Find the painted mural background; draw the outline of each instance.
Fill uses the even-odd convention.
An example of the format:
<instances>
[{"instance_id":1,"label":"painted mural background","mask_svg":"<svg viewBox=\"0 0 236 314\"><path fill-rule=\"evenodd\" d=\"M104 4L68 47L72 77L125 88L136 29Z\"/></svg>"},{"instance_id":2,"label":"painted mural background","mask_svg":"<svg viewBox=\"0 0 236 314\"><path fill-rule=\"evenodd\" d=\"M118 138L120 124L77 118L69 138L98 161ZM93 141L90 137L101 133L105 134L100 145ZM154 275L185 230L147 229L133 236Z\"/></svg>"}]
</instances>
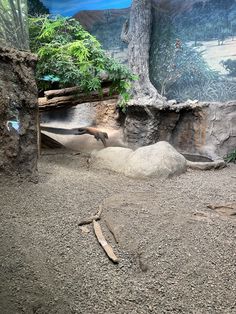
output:
<instances>
[{"instance_id":1,"label":"painted mural background","mask_svg":"<svg viewBox=\"0 0 236 314\"><path fill-rule=\"evenodd\" d=\"M154 84L160 92L170 98L174 98L181 101L190 98L211 101L226 101L236 98L236 0L210 0L197 2L187 9L181 9L176 11L170 10L166 11L162 10L154 10L154 17L150 67L152 80Z\"/></svg>"},{"instance_id":2,"label":"painted mural background","mask_svg":"<svg viewBox=\"0 0 236 314\"><path fill-rule=\"evenodd\" d=\"M152 44L150 54L150 70L151 80L160 93L170 99L175 99L180 102L189 99L196 99L206 101L226 101L236 99L236 0L180 1L175 0L156 1L153 10ZM120 39L123 24L129 18L129 8L125 9L114 9L98 11L80 11L75 16L102 43L104 48L114 57L119 59L123 62L127 63L127 47Z\"/></svg>"},{"instance_id":3,"label":"painted mural background","mask_svg":"<svg viewBox=\"0 0 236 314\"><path fill-rule=\"evenodd\" d=\"M194 0L190 1L170 0L154 0L153 17L152 44L150 54L150 70L151 80L161 94L170 99L181 101L189 99L195 99L207 101L226 101L236 99L236 0ZM116 0L110 1L99 0L63 1L55 0L51 1L28 0L29 14L58 14L74 17L102 43L103 47L109 54L125 63L127 62L127 46L120 40L120 36L123 24L129 17L129 8L131 1L127 0L120 1ZM0 22L1 36L4 30L4 16ZM5 0L1 3L9 4L14 1Z\"/></svg>"}]
</instances>

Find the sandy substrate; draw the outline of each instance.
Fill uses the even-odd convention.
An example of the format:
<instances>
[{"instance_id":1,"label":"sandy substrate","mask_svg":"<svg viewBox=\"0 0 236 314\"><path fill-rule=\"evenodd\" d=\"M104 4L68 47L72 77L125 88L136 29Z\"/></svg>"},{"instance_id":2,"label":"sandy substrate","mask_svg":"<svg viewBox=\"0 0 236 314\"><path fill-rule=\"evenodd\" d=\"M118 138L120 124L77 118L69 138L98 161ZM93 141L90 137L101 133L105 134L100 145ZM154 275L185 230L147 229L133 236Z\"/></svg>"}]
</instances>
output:
<instances>
[{"instance_id":1,"label":"sandy substrate","mask_svg":"<svg viewBox=\"0 0 236 314\"><path fill-rule=\"evenodd\" d=\"M95 314L200 313L236 313L236 217L220 214L206 207L208 203L236 202L236 164L218 171L189 171L185 174L165 181L155 179L143 180L133 180L117 174L87 168L86 155L58 154L54 155L49 152L41 158L39 166L40 180L38 184L16 183L5 180L0 186L0 234L1 238L0 265L0 314L28 313ZM104 207L101 222L104 233L120 259L120 263L116 265L110 262L95 238L91 225L87 226L89 233L83 232L78 226L78 221L96 212L100 203ZM106 227L105 220L112 224L118 238L118 245Z\"/></svg>"}]
</instances>

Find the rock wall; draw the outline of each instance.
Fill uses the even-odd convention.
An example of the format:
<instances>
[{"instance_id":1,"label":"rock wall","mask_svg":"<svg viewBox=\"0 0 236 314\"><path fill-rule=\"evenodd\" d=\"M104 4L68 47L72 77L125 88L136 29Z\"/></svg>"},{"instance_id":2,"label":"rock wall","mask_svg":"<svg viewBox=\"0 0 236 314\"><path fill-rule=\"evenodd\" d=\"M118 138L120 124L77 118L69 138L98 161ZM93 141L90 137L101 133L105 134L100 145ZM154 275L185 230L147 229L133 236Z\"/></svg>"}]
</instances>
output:
<instances>
[{"instance_id":1,"label":"rock wall","mask_svg":"<svg viewBox=\"0 0 236 314\"><path fill-rule=\"evenodd\" d=\"M64 128L69 129L79 127L87 127L92 126L98 128L98 129L107 133L109 137L107 144L109 146L124 146L123 137L123 130L121 126L124 124L124 116L121 112L119 116L117 108L117 99L111 99L109 100L79 104L75 107L60 109L54 109L51 111L46 111L41 113L41 125L57 128ZM46 132L44 129L43 133L57 141L67 148L82 152L88 152L97 149L102 149L103 145L101 141L97 141L93 136L85 134L86 135L75 135L57 134L50 132Z\"/></svg>"},{"instance_id":2,"label":"rock wall","mask_svg":"<svg viewBox=\"0 0 236 314\"><path fill-rule=\"evenodd\" d=\"M204 103L190 104L186 103L173 105L167 107L157 108L150 108L142 106L128 106L127 115L124 128L125 140L130 147L137 147L152 144L158 141L167 141L182 153L190 153L204 155L211 158L215 158L218 156L223 156L228 152L232 151L236 146L236 102L230 102L226 103Z\"/></svg>"},{"instance_id":3,"label":"rock wall","mask_svg":"<svg viewBox=\"0 0 236 314\"><path fill-rule=\"evenodd\" d=\"M38 111L37 100L37 89L34 77L34 69L36 61L36 57L32 54L11 49L0 47L0 174L18 174L22 176L28 176L32 178L36 176L38 151L37 140L37 116Z\"/></svg>"},{"instance_id":4,"label":"rock wall","mask_svg":"<svg viewBox=\"0 0 236 314\"><path fill-rule=\"evenodd\" d=\"M54 126L70 128L77 127L99 126L103 126L116 129L120 127L120 123L117 120L117 114L116 110L117 104L117 99L111 99L107 100L95 102L91 102L79 104L73 107L67 108L56 108L52 110L42 112L40 120L42 124L47 125L51 124Z\"/></svg>"}]
</instances>

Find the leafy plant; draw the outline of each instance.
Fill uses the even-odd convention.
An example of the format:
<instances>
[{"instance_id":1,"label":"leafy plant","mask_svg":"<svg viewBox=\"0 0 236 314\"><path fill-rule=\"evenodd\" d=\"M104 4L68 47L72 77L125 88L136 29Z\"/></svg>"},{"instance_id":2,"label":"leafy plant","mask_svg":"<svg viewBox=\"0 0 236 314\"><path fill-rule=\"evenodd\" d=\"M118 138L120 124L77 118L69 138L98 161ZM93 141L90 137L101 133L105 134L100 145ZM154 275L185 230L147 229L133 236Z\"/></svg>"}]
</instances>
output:
<instances>
[{"instance_id":1,"label":"leafy plant","mask_svg":"<svg viewBox=\"0 0 236 314\"><path fill-rule=\"evenodd\" d=\"M235 163L236 163L236 149L233 150L233 151L227 154L224 158L224 160L228 163L232 162Z\"/></svg>"},{"instance_id":2,"label":"leafy plant","mask_svg":"<svg viewBox=\"0 0 236 314\"><path fill-rule=\"evenodd\" d=\"M39 59L36 72L36 76L40 88L45 88L45 84L44 77L50 77L57 78L61 87L66 87L79 85L83 91L90 92L94 90L101 91L102 78L106 77L112 82L111 93L116 92L120 94L120 105L124 107L129 99L131 83L135 78L127 68L108 56L102 49L100 44L95 37L83 29L79 22L72 18L68 19L60 17L54 19L50 19L46 16L34 17L29 19L30 31L30 40L31 50L38 54Z\"/></svg>"}]
</instances>

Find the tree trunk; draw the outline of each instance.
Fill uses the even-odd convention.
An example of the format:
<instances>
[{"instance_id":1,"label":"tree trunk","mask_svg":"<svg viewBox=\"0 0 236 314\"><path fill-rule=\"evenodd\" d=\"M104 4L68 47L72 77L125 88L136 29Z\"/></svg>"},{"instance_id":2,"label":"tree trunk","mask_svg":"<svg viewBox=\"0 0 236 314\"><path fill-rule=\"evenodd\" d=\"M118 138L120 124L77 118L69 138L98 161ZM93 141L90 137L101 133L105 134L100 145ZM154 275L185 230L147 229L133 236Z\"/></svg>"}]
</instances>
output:
<instances>
[{"instance_id":1,"label":"tree trunk","mask_svg":"<svg viewBox=\"0 0 236 314\"><path fill-rule=\"evenodd\" d=\"M0 47L0 180L6 174L16 174L25 177L36 178L38 152L37 139L37 119L38 115L37 94L37 88L34 77L34 68L37 57L27 52L21 52L14 49Z\"/></svg>"},{"instance_id":2,"label":"tree trunk","mask_svg":"<svg viewBox=\"0 0 236 314\"><path fill-rule=\"evenodd\" d=\"M129 24L124 26L122 36L121 36L124 41L128 42L128 50L129 66L133 73L137 75L139 79L134 83L133 88L133 102L137 104L137 102L143 105L147 105L156 106L163 105L165 101L157 91L150 81L149 76L149 58L150 42L152 19L151 4L151 0L133 0L131 8Z\"/></svg>"}]
</instances>

